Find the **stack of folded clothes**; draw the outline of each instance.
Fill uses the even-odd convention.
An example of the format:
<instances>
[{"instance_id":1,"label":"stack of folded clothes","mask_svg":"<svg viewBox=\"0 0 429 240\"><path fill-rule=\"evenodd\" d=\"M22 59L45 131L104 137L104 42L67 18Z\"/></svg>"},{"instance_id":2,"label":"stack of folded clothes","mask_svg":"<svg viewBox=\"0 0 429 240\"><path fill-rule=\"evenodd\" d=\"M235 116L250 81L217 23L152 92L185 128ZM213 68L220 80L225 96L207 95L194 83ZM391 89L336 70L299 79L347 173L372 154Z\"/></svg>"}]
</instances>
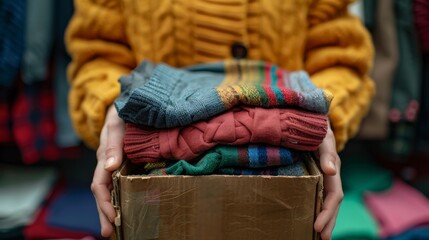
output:
<instances>
[{"instance_id":1,"label":"stack of folded clothes","mask_svg":"<svg viewBox=\"0 0 429 240\"><path fill-rule=\"evenodd\" d=\"M328 120L327 115L332 98L332 94L315 86L305 71L287 71L276 66L262 61L240 60L228 60L221 62L196 65L181 69L145 61L132 72L120 78L121 93L115 103L119 115L126 123L124 142L124 151L128 159L134 164L144 164L148 174L157 175L173 174L180 175L232 174L237 175L281 175L300 176L306 174L304 160L310 157L311 152L316 151L326 135Z\"/></svg>"}]
</instances>

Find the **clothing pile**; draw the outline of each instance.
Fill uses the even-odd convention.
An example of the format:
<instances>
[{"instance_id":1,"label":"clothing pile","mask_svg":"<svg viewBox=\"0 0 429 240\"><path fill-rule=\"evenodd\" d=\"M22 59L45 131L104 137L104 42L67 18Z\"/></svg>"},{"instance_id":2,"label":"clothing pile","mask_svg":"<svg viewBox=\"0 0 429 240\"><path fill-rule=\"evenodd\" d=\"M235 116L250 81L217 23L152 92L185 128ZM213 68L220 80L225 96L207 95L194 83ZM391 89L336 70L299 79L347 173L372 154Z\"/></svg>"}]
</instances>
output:
<instances>
[{"instance_id":1,"label":"clothing pile","mask_svg":"<svg viewBox=\"0 0 429 240\"><path fill-rule=\"evenodd\" d=\"M134 164L144 164L148 174L157 175L173 174L178 175L232 174L237 175L281 175L300 176L306 173L304 160L310 158L313 151L317 150L326 135L328 120L327 116L332 98L332 94L315 86L305 71L287 71L269 63L258 61L237 59L213 63L195 65L180 69L171 67L165 64L156 64L145 60L131 73L120 78L121 93L114 103L119 115L126 123L124 141L124 151L127 158Z\"/></svg>"}]
</instances>

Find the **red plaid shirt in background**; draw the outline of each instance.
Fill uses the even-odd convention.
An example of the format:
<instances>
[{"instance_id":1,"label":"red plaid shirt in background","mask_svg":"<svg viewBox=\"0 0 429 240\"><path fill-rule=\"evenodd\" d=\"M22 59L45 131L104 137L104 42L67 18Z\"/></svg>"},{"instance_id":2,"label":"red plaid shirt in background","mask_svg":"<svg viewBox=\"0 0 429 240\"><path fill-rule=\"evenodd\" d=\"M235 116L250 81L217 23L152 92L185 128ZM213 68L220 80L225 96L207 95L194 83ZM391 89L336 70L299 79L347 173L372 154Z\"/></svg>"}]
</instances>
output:
<instances>
[{"instance_id":1,"label":"red plaid shirt in background","mask_svg":"<svg viewBox=\"0 0 429 240\"><path fill-rule=\"evenodd\" d=\"M51 89L41 85L37 85L25 86L19 93L13 107L12 111L13 135L15 140L21 151L23 160L25 163L30 164L40 161L41 159L48 160L57 160L60 156L60 152L55 142L56 132L56 126L54 116L54 96Z\"/></svg>"}]
</instances>

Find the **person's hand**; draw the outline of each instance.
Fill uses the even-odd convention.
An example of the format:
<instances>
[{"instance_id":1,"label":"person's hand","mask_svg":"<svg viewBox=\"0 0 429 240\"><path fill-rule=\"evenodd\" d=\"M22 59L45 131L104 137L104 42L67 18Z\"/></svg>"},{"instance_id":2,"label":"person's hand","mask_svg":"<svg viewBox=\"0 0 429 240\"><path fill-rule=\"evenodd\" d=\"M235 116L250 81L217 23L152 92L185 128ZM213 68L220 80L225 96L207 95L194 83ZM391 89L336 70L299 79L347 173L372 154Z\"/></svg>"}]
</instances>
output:
<instances>
[{"instance_id":1,"label":"person's hand","mask_svg":"<svg viewBox=\"0 0 429 240\"><path fill-rule=\"evenodd\" d=\"M341 161L337 153L334 135L328 123L328 130L325 138L319 148L320 165L324 174L324 185L325 197L322 210L318 216L314 225L314 229L318 232L320 232L323 240L330 240L336 221L339 210L340 204L344 196L341 182L340 173Z\"/></svg>"},{"instance_id":2,"label":"person's hand","mask_svg":"<svg viewBox=\"0 0 429 240\"><path fill-rule=\"evenodd\" d=\"M123 140L125 125L122 119L120 119L114 106L110 106L106 115L105 123L102 129L100 137L100 144L97 150L97 165L94 174L91 189L95 198L99 215L101 226L101 233L103 237L108 237L112 235L113 231L112 223L113 223L116 216L116 213L111 202L111 196L110 192L113 188L112 183L112 172L117 169L118 169L122 162L123 150Z\"/></svg>"}]
</instances>

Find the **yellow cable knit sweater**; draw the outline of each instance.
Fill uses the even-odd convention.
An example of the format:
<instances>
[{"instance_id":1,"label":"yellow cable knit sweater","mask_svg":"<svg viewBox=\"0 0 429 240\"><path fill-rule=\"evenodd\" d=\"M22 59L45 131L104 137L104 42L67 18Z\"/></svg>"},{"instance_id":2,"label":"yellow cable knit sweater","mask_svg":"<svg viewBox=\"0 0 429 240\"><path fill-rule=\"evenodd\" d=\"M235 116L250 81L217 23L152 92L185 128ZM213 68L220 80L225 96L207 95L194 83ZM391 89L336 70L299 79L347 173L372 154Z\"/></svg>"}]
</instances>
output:
<instances>
[{"instance_id":1,"label":"yellow cable knit sweater","mask_svg":"<svg viewBox=\"0 0 429 240\"><path fill-rule=\"evenodd\" d=\"M235 42L240 42L248 46L248 58L269 61L289 70L305 69L310 73L312 80L315 84L332 92L334 96L329 115L337 144L337 149L341 150L348 139L357 133L361 120L367 112L374 90L374 83L367 75L372 64L373 50L369 35L358 19L347 14L347 6L351 0L144 0L75 0L76 10L67 30L66 43L72 58L68 71L71 87L69 98L71 114L76 131L88 145L94 148L98 146L101 129L104 123L106 110L120 93L119 77L127 73L144 59L180 66L229 58L231 45Z\"/></svg>"}]
</instances>

